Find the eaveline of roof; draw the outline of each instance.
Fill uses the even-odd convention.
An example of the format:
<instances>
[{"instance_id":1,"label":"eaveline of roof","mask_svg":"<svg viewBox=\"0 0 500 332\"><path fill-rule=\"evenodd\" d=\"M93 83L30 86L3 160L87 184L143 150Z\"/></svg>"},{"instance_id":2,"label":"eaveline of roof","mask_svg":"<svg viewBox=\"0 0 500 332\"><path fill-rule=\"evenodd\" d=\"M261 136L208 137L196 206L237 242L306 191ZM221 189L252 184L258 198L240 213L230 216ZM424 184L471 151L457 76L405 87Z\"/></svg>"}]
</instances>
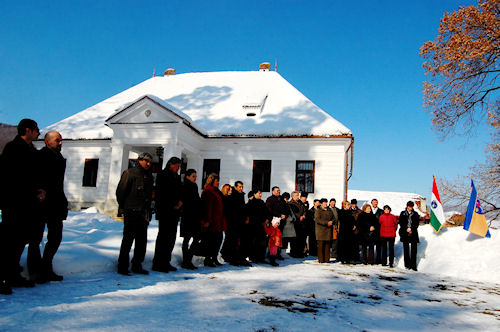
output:
<instances>
[{"instance_id":1,"label":"eaveline of roof","mask_svg":"<svg viewBox=\"0 0 500 332\"><path fill-rule=\"evenodd\" d=\"M109 138L113 137L113 131L105 125L105 121L124 108L146 95L170 109L205 135L211 137L234 136L238 137L259 136L269 137L290 136L322 136L351 135L351 131L313 103L276 72L270 71L240 71L221 72L190 73L153 77L76 114L47 127L43 131L58 130L65 139L88 139Z\"/></svg>"}]
</instances>

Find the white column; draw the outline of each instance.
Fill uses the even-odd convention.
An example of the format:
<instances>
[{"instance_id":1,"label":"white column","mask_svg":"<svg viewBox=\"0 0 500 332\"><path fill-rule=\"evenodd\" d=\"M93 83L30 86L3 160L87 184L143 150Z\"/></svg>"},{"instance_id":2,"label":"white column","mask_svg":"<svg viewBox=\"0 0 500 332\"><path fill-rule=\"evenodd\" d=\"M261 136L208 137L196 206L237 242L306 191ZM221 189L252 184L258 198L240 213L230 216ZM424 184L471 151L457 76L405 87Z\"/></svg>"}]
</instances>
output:
<instances>
[{"instance_id":1,"label":"white column","mask_svg":"<svg viewBox=\"0 0 500 332\"><path fill-rule=\"evenodd\" d=\"M191 154L187 154L188 162L187 168L189 169L191 168L197 171L197 183L199 188L203 188L202 180L203 170L203 160L199 155Z\"/></svg>"},{"instance_id":2,"label":"white column","mask_svg":"<svg viewBox=\"0 0 500 332\"><path fill-rule=\"evenodd\" d=\"M105 204L105 213L109 213L113 215L117 211L118 205L117 205L115 192L123 171L127 168L128 164L128 158L130 150L130 146L123 144L123 142L113 140L112 145L111 159L109 177L107 198Z\"/></svg>"},{"instance_id":3,"label":"white column","mask_svg":"<svg viewBox=\"0 0 500 332\"><path fill-rule=\"evenodd\" d=\"M175 156L176 157L181 158L181 154L182 148L177 145L177 141L178 140L174 139L167 143L167 145L162 146L164 150L163 151L163 161L162 170L166 165L167 163L170 158Z\"/></svg>"}]
</instances>

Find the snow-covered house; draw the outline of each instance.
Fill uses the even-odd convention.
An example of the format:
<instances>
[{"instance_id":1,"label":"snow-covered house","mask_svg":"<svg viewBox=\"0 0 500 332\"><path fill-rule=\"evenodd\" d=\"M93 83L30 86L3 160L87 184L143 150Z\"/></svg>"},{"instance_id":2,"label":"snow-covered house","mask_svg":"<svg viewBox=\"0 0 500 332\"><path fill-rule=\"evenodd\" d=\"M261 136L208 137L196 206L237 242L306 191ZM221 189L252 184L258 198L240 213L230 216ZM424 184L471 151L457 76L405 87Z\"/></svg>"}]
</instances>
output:
<instances>
[{"instance_id":1,"label":"snow-covered house","mask_svg":"<svg viewBox=\"0 0 500 332\"><path fill-rule=\"evenodd\" d=\"M361 208L365 203L370 204L373 199L377 199L379 207L381 208L385 205L389 205L392 210L392 214L399 215L406 207L407 201L412 201L416 204L414 208L421 217L424 217L428 211L426 203L427 203L426 198L416 193L394 192L370 191L348 189L348 200L357 199L358 207Z\"/></svg>"},{"instance_id":2,"label":"snow-covered house","mask_svg":"<svg viewBox=\"0 0 500 332\"><path fill-rule=\"evenodd\" d=\"M258 71L236 72L214 72L175 74L175 70L167 70L164 76L153 77L74 115L47 127L43 131L58 130L64 139L62 153L67 159L65 190L73 209L95 206L104 212L111 213L116 209L115 190L122 172L133 163L139 152L148 151L155 157L154 169L159 170L173 155L183 159L183 170L193 168L197 170L199 187L210 172L220 173L221 184L242 180L246 191L259 186L267 197L275 184L285 191L299 190L310 192L310 198L327 197L345 198L352 167L354 138L350 130L314 104L276 72L269 70L269 64L262 64Z\"/></svg>"}]
</instances>

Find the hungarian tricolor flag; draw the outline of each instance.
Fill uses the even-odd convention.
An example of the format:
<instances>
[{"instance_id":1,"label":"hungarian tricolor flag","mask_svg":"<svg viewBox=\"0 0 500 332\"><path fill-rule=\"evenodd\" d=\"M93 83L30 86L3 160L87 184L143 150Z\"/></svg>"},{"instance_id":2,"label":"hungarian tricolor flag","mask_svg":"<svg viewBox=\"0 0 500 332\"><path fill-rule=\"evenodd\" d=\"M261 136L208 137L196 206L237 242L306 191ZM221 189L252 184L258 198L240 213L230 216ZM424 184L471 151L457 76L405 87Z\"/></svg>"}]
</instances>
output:
<instances>
[{"instance_id":1,"label":"hungarian tricolor flag","mask_svg":"<svg viewBox=\"0 0 500 332\"><path fill-rule=\"evenodd\" d=\"M433 186L432 190L431 209L431 214L430 223L436 232L439 232L443 225L445 221L445 219L442 206L437 187L435 178L433 175Z\"/></svg>"}]
</instances>

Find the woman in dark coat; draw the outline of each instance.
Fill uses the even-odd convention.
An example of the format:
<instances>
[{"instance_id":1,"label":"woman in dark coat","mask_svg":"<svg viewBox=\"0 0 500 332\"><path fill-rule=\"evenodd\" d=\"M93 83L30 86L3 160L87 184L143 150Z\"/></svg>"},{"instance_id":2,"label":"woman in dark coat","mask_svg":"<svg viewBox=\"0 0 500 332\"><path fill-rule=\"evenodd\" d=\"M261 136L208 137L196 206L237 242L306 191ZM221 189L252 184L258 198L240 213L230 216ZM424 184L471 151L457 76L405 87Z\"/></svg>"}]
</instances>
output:
<instances>
[{"instance_id":1,"label":"woman in dark coat","mask_svg":"<svg viewBox=\"0 0 500 332\"><path fill-rule=\"evenodd\" d=\"M328 263L330 260L330 253L332 237L332 229L334 221L334 214L332 210L328 206L328 200L324 198L320 200L320 205L315 212L314 221L315 219L315 232L317 243L318 251L317 249L319 263Z\"/></svg>"},{"instance_id":2,"label":"woman in dark coat","mask_svg":"<svg viewBox=\"0 0 500 332\"><path fill-rule=\"evenodd\" d=\"M202 207L202 213L201 228L203 240L206 244L206 249L204 265L207 266L214 267L217 265L221 265L217 258L223 237L223 232L226 231L226 220L223 211L222 193L218 190L219 182L219 176L215 174L210 174L206 181L205 187L201 195Z\"/></svg>"},{"instance_id":3,"label":"woman in dark coat","mask_svg":"<svg viewBox=\"0 0 500 332\"><path fill-rule=\"evenodd\" d=\"M366 204L362 207L362 211L359 215L357 221L360 233L360 238L362 250L362 262L366 265L367 263L372 264L374 263L374 247L377 236L376 232L377 226L377 220L376 216L372 213L370 204ZM368 255L366 254L368 249Z\"/></svg>"},{"instance_id":4,"label":"woman in dark coat","mask_svg":"<svg viewBox=\"0 0 500 332\"><path fill-rule=\"evenodd\" d=\"M197 269L192 263L193 252L199 244L200 234L200 227L201 213L200 209L201 205L201 200L196 182L197 174L194 169L188 169L185 174L182 197L183 205L180 230L180 236L184 238L182 245L183 261L180 267L187 269ZM192 237L193 241L189 248L189 243Z\"/></svg>"},{"instance_id":5,"label":"woman in dark coat","mask_svg":"<svg viewBox=\"0 0 500 332\"><path fill-rule=\"evenodd\" d=\"M356 229L356 225L354 217L350 208L350 203L347 201L342 201L342 208L339 212L339 221L338 244L338 249L337 253L338 257L338 260L345 264L350 262L353 258L355 250L354 246L356 245L354 237L354 232Z\"/></svg>"},{"instance_id":6,"label":"woman in dark coat","mask_svg":"<svg viewBox=\"0 0 500 332\"><path fill-rule=\"evenodd\" d=\"M417 265L416 261L417 255L417 246L419 242L418 229L420 219L418 213L414 211L414 203L411 201L407 201L407 206L405 210L401 212L399 219L400 231L399 229L400 240L403 244L404 248L404 260L406 269L411 269L417 271Z\"/></svg>"}]
</instances>

